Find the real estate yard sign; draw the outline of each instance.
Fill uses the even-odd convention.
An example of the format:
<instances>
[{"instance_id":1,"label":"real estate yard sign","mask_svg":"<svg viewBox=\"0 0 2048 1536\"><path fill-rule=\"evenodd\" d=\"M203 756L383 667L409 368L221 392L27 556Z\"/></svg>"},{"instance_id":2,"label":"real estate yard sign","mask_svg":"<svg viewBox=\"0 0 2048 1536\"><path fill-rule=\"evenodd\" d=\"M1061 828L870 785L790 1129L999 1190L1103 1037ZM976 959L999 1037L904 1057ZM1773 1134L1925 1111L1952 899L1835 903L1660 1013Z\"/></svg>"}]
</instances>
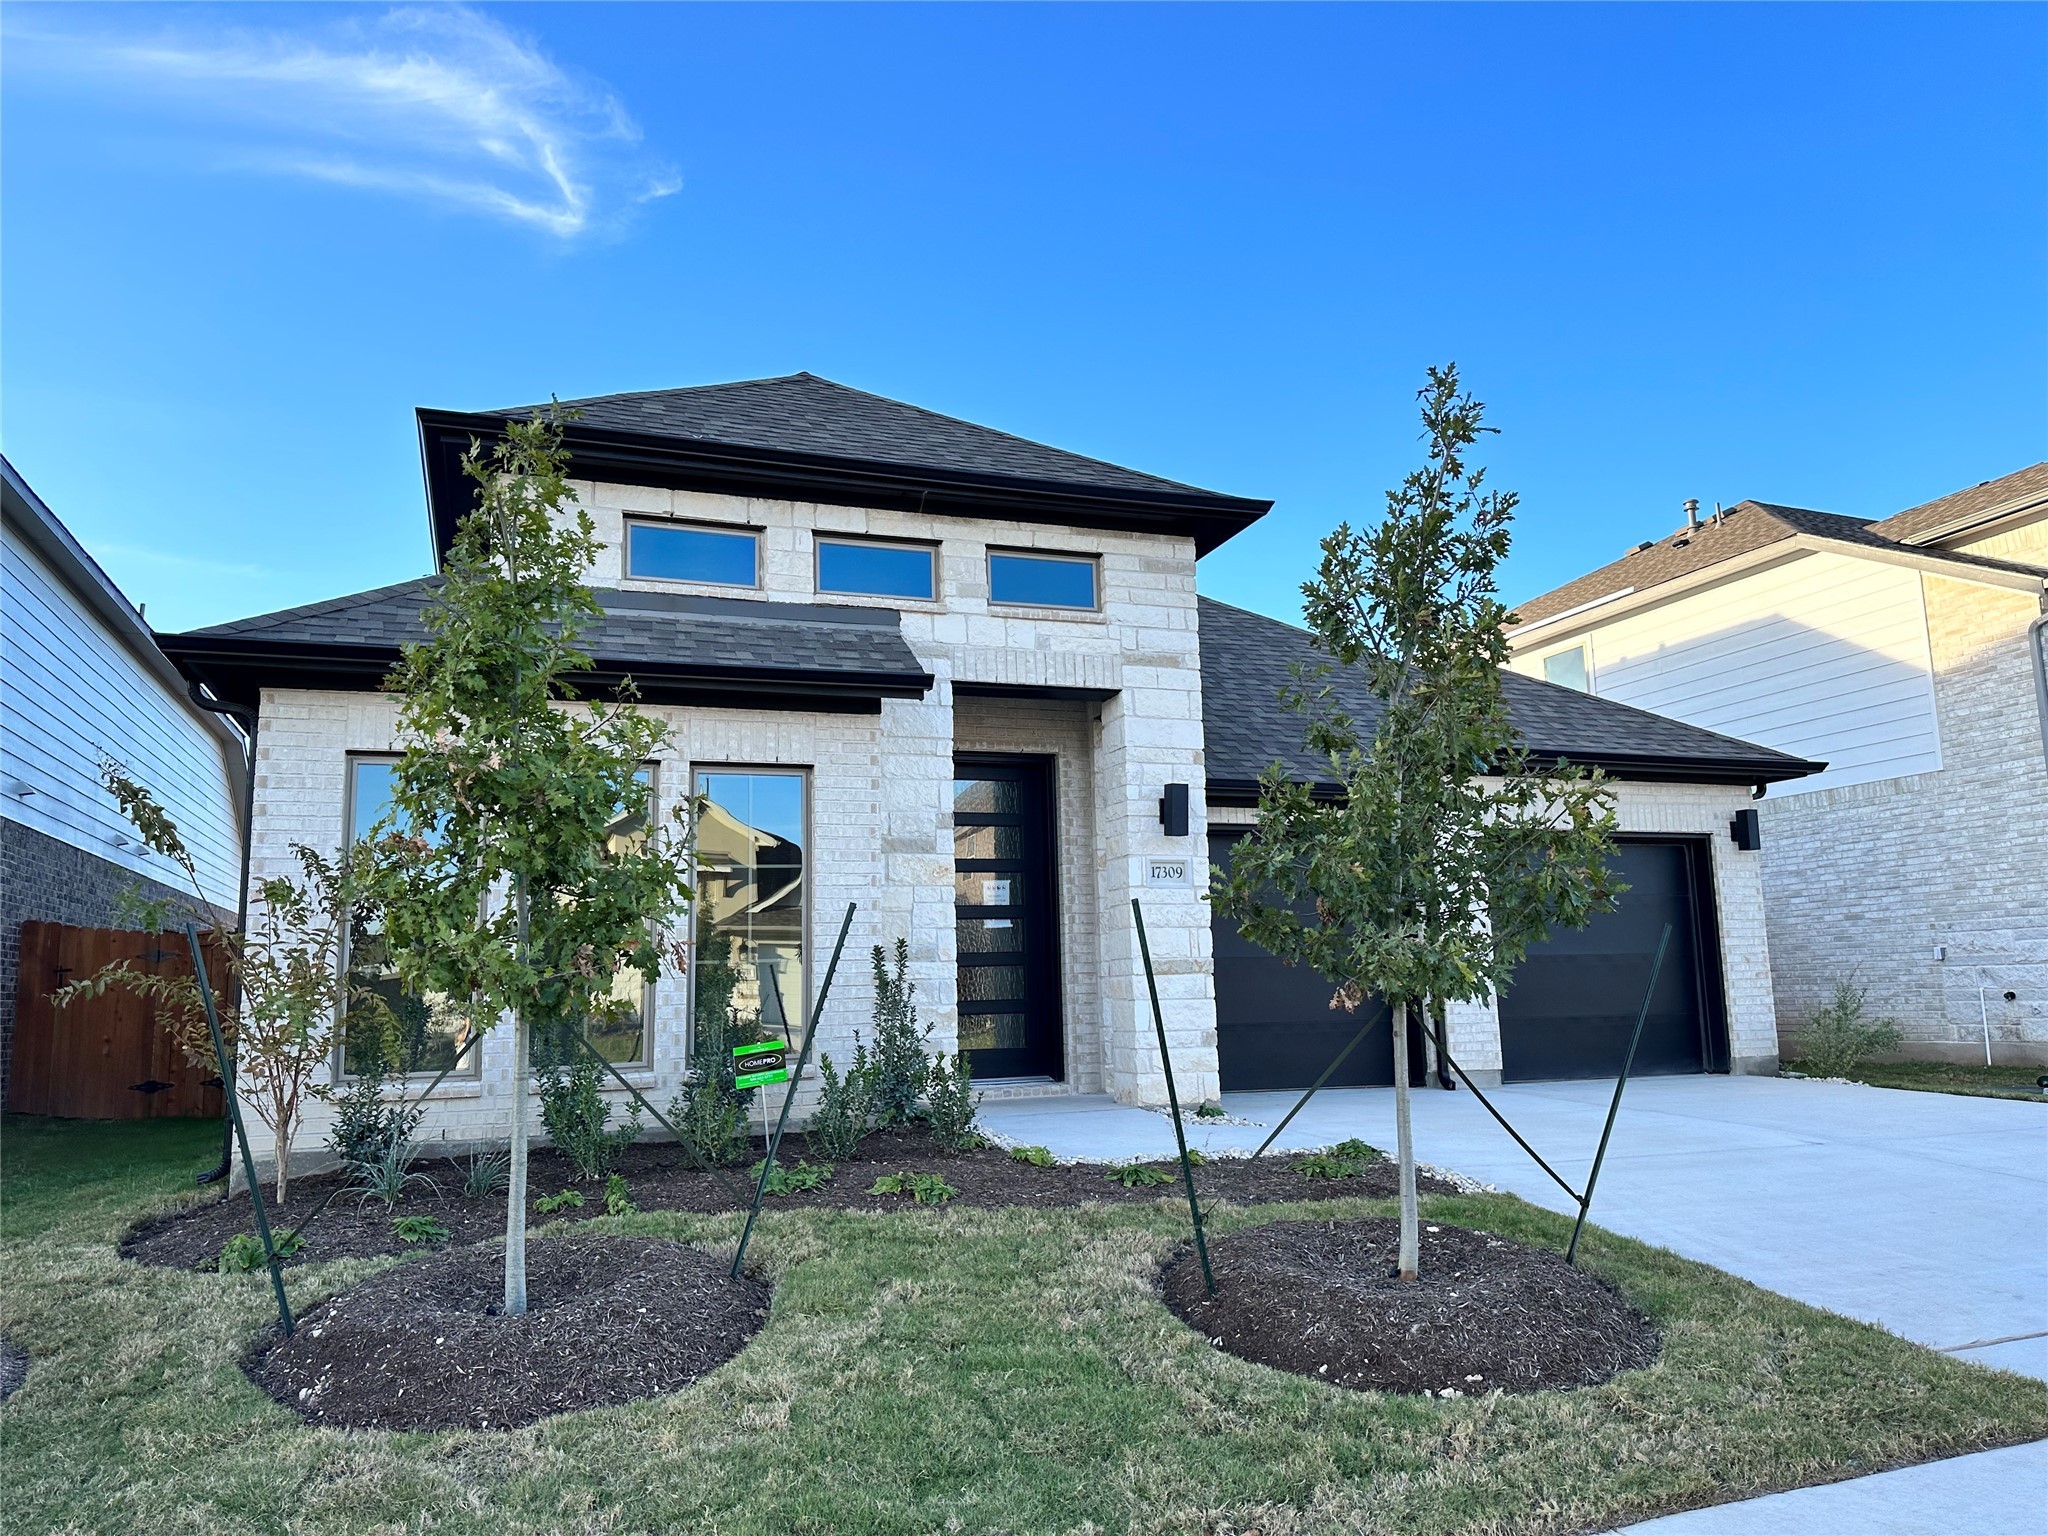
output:
<instances>
[{"instance_id":1,"label":"real estate yard sign","mask_svg":"<svg viewBox=\"0 0 2048 1536\"><path fill-rule=\"evenodd\" d=\"M736 1089L746 1089L788 1081L790 1075L787 1066L787 1048L783 1042L766 1042L733 1047Z\"/></svg>"}]
</instances>

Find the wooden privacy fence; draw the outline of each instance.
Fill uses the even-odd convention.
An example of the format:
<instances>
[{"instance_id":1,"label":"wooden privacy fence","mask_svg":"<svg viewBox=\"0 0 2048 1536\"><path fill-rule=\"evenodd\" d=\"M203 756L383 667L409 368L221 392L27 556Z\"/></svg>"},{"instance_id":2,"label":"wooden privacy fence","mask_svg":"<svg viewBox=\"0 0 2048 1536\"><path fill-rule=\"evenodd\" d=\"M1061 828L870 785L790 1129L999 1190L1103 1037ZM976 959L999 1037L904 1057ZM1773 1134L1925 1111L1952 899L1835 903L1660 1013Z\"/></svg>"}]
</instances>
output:
<instances>
[{"instance_id":1,"label":"wooden privacy fence","mask_svg":"<svg viewBox=\"0 0 2048 1536\"><path fill-rule=\"evenodd\" d=\"M192 1065L159 1024L154 1005L117 988L59 1010L49 995L67 983L90 976L112 961L128 959L136 969L164 976L191 976L193 961L182 937L29 920L22 925L8 1110L19 1113L94 1119L220 1117L224 1106L215 1067ZM207 944L209 971L222 965L218 946Z\"/></svg>"}]
</instances>

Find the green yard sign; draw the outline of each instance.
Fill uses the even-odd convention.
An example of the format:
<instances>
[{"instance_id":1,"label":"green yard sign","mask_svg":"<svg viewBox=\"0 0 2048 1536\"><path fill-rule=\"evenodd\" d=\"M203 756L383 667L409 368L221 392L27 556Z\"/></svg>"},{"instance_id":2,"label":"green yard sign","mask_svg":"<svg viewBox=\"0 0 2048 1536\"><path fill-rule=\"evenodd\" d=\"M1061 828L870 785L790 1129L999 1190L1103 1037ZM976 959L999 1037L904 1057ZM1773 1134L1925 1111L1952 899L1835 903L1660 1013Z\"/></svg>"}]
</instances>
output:
<instances>
[{"instance_id":1,"label":"green yard sign","mask_svg":"<svg viewBox=\"0 0 2048 1536\"><path fill-rule=\"evenodd\" d=\"M734 1047L735 1069L734 1087L744 1089L788 1081L787 1047L782 1042L764 1042Z\"/></svg>"}]
</instances>

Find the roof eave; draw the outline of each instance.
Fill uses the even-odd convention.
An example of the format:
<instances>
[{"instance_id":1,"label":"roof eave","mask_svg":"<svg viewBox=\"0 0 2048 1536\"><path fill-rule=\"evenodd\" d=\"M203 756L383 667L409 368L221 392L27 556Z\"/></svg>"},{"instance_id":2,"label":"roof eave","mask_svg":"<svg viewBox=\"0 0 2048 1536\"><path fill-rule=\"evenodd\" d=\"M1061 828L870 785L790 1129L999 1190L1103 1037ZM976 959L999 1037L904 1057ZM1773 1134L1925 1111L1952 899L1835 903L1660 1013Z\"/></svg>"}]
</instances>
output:
<instances>
[{"instance_id":1,"label":"roof eave","mask_svg":"<svg viewBox=\"0 0 2048 1536\"><path fill-rule=\"evenodd\" d=\"M1272 501L1215 494L1095 487L677 439L571 424L565 434L574 478L956 516L970 516L1189 536L1199 556L1209 552L1271 510ZM473 496L460 459L473 440L494 441L504 436L505 416L420 408L417 415L430 526L438 567Z\"/></svg>"},{"instance_id":2,"label":"roof eave","mask_svg":"<svg viewBox=\"0 0 2048 1536\"><path fill-rule=\"evenodd\" d=\"M1528 762L1539 770L1567 762L1577 767L1597 769L1617 781L1731 785L1757 787L1804 777L1823 772L1827 764L1783 756L1766 759L1735 757L1681 757L1603 752L1530 751ZM1259 795L1259 779L1212 777L1207 780L1206 794L1209 805L1236 807L1256 806ZM1311 790L1319 799L1341 798L1341 785L1313 780Z\"/></svg>"}]
</instances>

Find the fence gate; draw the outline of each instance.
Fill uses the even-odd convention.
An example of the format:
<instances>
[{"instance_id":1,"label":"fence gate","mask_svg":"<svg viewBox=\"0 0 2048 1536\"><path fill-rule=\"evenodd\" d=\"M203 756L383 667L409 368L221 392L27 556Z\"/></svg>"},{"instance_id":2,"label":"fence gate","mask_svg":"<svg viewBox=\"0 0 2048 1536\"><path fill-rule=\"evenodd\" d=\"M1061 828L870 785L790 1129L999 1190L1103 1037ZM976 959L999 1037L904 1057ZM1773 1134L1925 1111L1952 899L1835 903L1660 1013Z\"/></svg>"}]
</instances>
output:
<instances>
[{"instance_id":1,"label":"fence gate","mask_svg":"<svg viewBox=\"0 0 2048 1536\"><path fill-rule=\"evenodd\" d=\"M124 957L138 970L166 976L191 976L193 965L185 942L167 935L30 921L22 923L17 998L7 1110L18 1113L94 1119L218 1117L224 1110L216 1069L191 1065L159 1024L154 1005L118 989L60 1010L49 1001L52 991ZM218 964L218 950L209 944L208 967Z\"/></svg>"}]
</instances>

